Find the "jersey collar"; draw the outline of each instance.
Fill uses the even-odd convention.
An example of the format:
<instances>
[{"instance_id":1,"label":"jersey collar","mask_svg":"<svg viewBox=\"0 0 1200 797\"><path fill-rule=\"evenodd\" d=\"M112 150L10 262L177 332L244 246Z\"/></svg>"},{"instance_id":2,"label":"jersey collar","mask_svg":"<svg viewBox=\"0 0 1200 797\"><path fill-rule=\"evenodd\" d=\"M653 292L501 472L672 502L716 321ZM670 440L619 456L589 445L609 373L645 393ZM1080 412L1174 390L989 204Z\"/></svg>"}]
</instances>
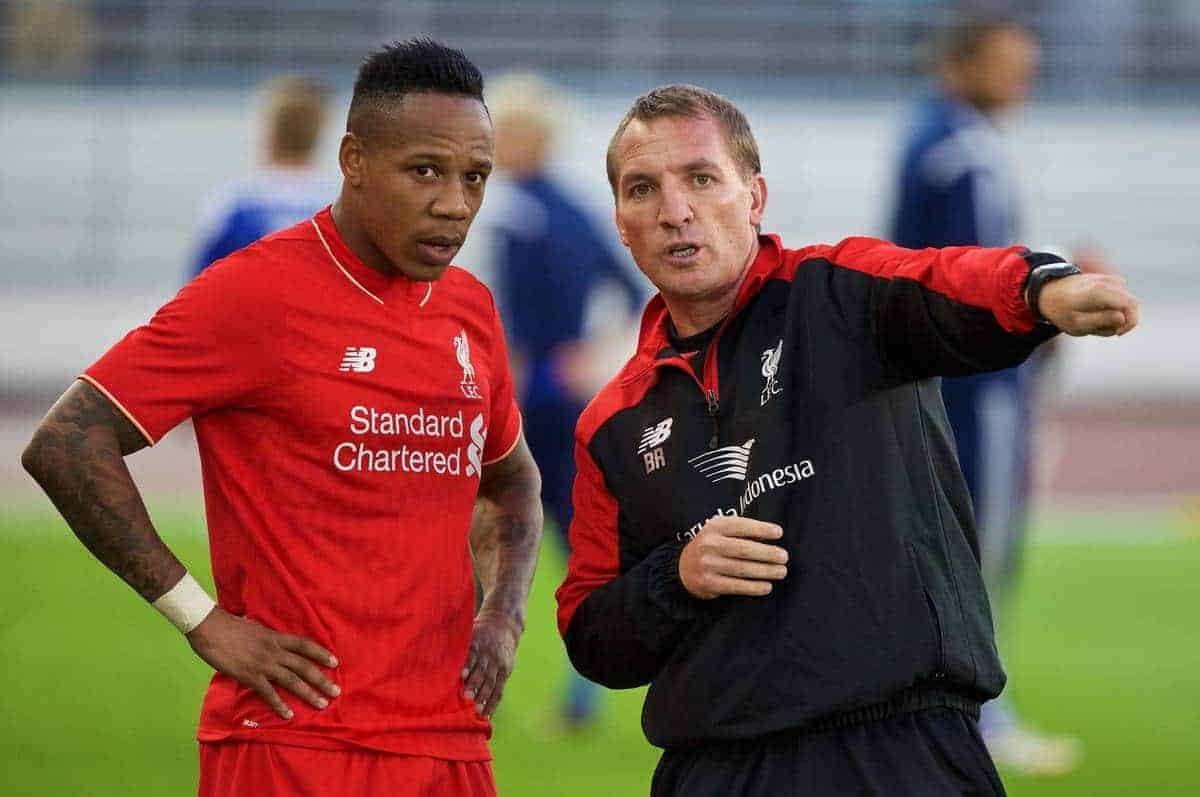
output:
<instances>
[{"instance_id":1,"label":"jersey collar","mask_svg":"<svg viewBox=\"0 0 1200 797\"><path fill-rule=\"evenodd\" d=\"M380 305L394 304L398 302L410 302L423 307L432 294L433 283L414 281L401 274L391 276L383 274L365 264L347 245L337 229L331 213L331 206L327 206L310 219L319 241L326 250L332 265L338 269L348 281L369 298Z\"/></svg>"}]
</instances>

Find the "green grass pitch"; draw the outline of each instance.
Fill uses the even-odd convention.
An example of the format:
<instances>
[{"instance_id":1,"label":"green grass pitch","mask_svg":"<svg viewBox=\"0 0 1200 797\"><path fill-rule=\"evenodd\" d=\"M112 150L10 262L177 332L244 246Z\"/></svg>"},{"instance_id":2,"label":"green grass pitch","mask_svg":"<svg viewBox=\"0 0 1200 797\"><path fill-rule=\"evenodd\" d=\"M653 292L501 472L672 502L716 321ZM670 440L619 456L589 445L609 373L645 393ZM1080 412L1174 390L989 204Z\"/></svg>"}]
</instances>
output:
<instances>
[{"instance_id":1,"label":"green grass pitch","mask_svg":"<svg viewBox=\"0 0 1200 797\"><path fill-rule=\"evenodd\" d=\"M1012 795L1200 795L1200 535L1186 533L1179 515L1134 512L1057 515L1039 522L1063 533L1043 536L1029 549L1008 664L1015 697L1029 718L1045 730L1077 732L1087 745L1084 766L1071 776L1037 780L1005 775ZM8 513L0 526L0 789L4 795L194 795L196 767L194 725L208 673L179 636L132 592L98 566L48 510ZM521 797L552 795L620 797L645 794L657 753L643 741L638 723L641 690L606 694L601 716L593 727L568 735L554 724L554 710L564 677L564 660L553 624L553 591L562 569L561 558L549 536L530 605L528 629L496 725L493 747L500 794ZM207 579L207 556L196 514L165 509L154 513L169 540L195 574ZM1132 526L1136 539L1113 533Z\"/></svg>"}]
</instances>

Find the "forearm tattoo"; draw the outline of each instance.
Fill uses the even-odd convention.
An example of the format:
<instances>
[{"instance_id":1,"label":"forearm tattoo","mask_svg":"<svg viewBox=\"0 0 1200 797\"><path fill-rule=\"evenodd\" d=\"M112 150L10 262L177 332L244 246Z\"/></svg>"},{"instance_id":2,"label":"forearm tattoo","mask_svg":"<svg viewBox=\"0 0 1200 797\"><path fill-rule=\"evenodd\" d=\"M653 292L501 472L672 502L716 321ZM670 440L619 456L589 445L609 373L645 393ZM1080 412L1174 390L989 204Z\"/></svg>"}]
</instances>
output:
<instances>
[{"instance_id":1,"label":"forearm tattoo","mask_svg":"<svg viewBox=\"0 0 1200 797\"><path fill-rule=\"evenodd\" d=\"M79 380L63 395L40 424L22 459L26 468L45 491L71 528L88 550L149 602L165 593L183 574L185 569L157 535L123 457L147 444L132 424L93 386Z\"/></svg>"},{"instance_id":2,"label":"forearm tattoo","mask_svg":"<svg viewBox=\"0 0 1200 797\"><path fill-rule=\"evenodd\" d=\"M535 466L526 447L511 467L489 474L485 484L481 486L482 505L475 515L472 533L472 549L484 593L483 610L504 612L523 627L524 611L537 560L542 524L542 510L539 496L540 486Z\"/></svg>"},{"instance_id":3,"label":"forearm tattoo","mask_svg":"<svg viewBox=\"0 0 1200 797\"><path fill-rule=\"evenodd\" d=\"M495 551L495 574L494 583L489 594L485 596L485 606L507 614L524 627L525 608L536 565L540 532L540 516L537 524L538 532L528 516L504 515L499 517L494 527L496 534Z\"/></svg>"}]
</instances>

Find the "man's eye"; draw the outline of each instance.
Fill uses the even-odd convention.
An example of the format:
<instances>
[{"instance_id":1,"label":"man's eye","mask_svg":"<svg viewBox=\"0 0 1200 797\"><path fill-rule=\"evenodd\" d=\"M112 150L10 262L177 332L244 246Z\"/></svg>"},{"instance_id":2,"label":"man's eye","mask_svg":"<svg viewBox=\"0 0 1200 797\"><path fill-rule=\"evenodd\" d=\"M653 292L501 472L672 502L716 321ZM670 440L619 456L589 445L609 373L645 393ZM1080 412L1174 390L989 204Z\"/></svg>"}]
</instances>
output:
<instances>
[{"instance_id":1,"label":"man's eye","mask_svg":"<svg viewBox=\"0 0 1200 797\"><path fill-rule=\"evenodd\" d=\"M434 167L428 166L416 166L413 170L416 175L421 178L430 178L436 176L436 171Z\"/></svg>"},{"instance_id":2,"label":"man's eye","mask_svg":"<svg viewBox=\"0 0 1200 797\"><path fill-rule=\"evenodd\" d=\"M486 175L478 172L469 173L466 178L468 183L476 185L483 184L486 180Z\"/></svg>"},{"instance_id":3,"label":"man's eye","mask_svg":"<svg viewBox=\"0 0 1200 797\"><path fill-rule=\"evenodd\" d=\"M694 177L695 183L699 186L706 186L712 183L712 179L710 175L703 174L699 174Z\"/></svg>"},{"instance_id":4,"label":"man's eye","mask_svg":"<svg viewBox=\"0 0 1200 797\"><path fill-rule=\"evenodd\" d=\"M634 198L643 198L649 194L650 190L650 186L644 183L640 183L633 186L629 191L629 195Z\"/></svg>"}]
</instances>

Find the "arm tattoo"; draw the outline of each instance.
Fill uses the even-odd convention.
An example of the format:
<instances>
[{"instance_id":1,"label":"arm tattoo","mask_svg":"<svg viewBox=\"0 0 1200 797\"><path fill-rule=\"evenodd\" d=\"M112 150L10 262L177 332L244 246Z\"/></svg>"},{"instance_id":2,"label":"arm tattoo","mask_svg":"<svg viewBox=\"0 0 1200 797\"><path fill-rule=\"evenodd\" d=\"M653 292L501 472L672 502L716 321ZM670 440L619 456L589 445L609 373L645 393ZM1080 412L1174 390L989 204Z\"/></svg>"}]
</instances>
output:
<instances>
[{"instance_id":1,"label":"arm tattoo","mask_svg":"<svg viewBox=\"0 0 1200 797\"><path fill-rule=\"evenodd\" d=\"M481 611L496 611L506 614L523 627L525 606L537 559L542 526L542 510L540 500L540 476L526 445L523 440L516 450L502 461L486 468L471 529L471 546L477 573L484 590L484 599Z\"/></svg>"},{"instance_id":2,"label":"arm tattoo","mask_svg":"<svg viewBox=\"0 0 1200 797\"><path fill-rule=\"evenodd\" d=\"M77 381L57 402L38 427L22 458L25 468L37 480L87 550L150 602L164 594L185 572L182 565L162 541L152 525L139 492L122 457L146 446L138 430L101 394L87 382Z\"/></svg>"}]
</instances>

